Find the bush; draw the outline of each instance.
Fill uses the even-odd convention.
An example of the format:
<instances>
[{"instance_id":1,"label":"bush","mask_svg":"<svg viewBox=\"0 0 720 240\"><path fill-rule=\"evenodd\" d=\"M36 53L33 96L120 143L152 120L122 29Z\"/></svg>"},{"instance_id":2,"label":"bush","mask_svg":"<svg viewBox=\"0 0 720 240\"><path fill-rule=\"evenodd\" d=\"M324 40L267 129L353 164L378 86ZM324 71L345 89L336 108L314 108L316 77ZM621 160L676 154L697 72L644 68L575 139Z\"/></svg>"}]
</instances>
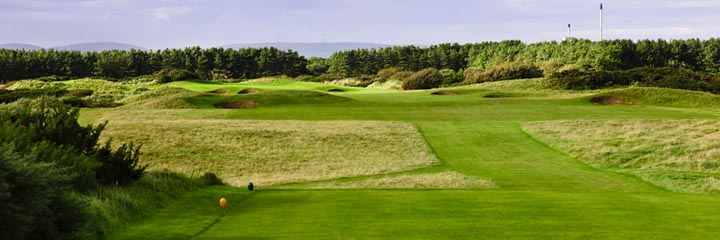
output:
<instances>
[{"instance_id":1,"label":"bush","mask_svg":"<svg viewBox=\"0 0 720 240\"><path fill-rule=\"evenodd\" d=\"M439 87L442 82L442 77L437 69L431 68L427 68L416 73L412 75L404 80L402 85L403 89L407 90L422 89L430 89L434 88Z\"/></svg>"},{"instance_id":2,"label":"bush","mask_svg":"<svg viewBox=\"0 0 720 240\"><path fill-rule=\"evenodd\" d=\"M215 174L210 172L207 172L204 174L197 180L199 184L206 186L218 185L222 185L224 184L220 178Z\"/></svg>"},{"instance_id":3,"label":"bush","mask_svg":"<svg viewBox=\"0 0 720 240\"><path fill-rule=\"evenodd\" d=\"M37 150L25 151L21 152L12 144L5 143L0 146L0 227L0 236L9 239L56 239L73 235L78 225L82 225L86 217L84 211L85 203L72 195L69 183L71 178L68 174L67 169L58 165L44 161Z\"/></svg>"},{"instance_id":4,"label":"bush","mask_svg":"<svg viewBox=\"0 0 720 240\"><path fill-rule=\"evenodd\" d=\"M0 116L0 121L4 120L5 124L16 124L25 130L30 143L37 143L46 142L58 146L70 147L78 154L96 159L95 161L100 163L97 169L93 171L100 183L111 184L126 184L138 179L144 170L145 166L137 166L139 147L135 147L131 144L123 146L114 151L110 148L110 142L100 147L99 142L100 133L104 130L106 123L94 127L90 125L84 127L79 125L77 121L79 110L61 103L57 99L43 98L32 101L28 100L20 101L6 108ZM88 173L87 170L78 170L78 172Z\"/></svg>"},{"instance_id":5,"label":"bush","mask_svg":"<svg viewBox=\"0 0 720 240\"><path fill-rule=\"evenodd\" d=\"M96 176L99 183L106 185L126 185L140 178L144 172L147 166L138 166L140 146L135 146L132 144L124 144L115 151L113 151L109 140L104 146L100 147L95 150L95 156L102 164L96 171Z\"/></svg>"},{"instance_id":6,"label":"bush","mask_svg":"<svg viewBox=\"0 0 720 240\"><path fill-rule=\"evenodd\" d=\"M643 67L628 70L612 71L584 71L576 69L561 72L553 74L549 77L546 82L550 87L564 89L582 90L585 89L596 89L610 87L625 86L633 84L645 87L656 87L704 91L714 93L720 93L720 78L711 75L707 73L696 72L689 69L668 67L660 68Z\"/></svg>"},{"instance_id":7,"label":"bush","mask_svg":"<svg viewBox=\"0 0 720 240\"><path fill-rule=\"evenodd\" d=\"M391 78L390 77L397 73L401 71L399 68L392 67L394 68L387 68L379 70L376 75L381 79L383 80L387 80Z\"/></svg>"},{"instance_id":8,"label":"bush","mask_svg":"<svg viewBox=\"0 0 720 240\"><path fill-rule=\"evenodd\" d=\"M68 91L63 89L24 89L10 90L0 89L0 103L9 103L14 102L22 98L37 98L47 96L59 97L64 95L68 93Z\"/></svg>"},{"instance_id":9,"label":"bush","mask_svg":"<svg viewBox=\"0 0 720 240\"><path fill-rule=\"evenodd\" d=\"M542 63L539 68L542 72L543 76L547 77L559 71L560 68L554 60L550 60Z\"/></svg>"},{"instance_id":10,"label":"bush","mask_svg":"<svg viewBox=\"0 0 720 240\"><path fill-rule=\"evenodd\" d=\"M301 80L299 81L316 82L328 82L342 79L344 78L341 74L335 73L325 73L318 76L306 76L298 80Z\"/></svg>"},{"instance_id":11,"label":"bush","mask_svg":"<svg viewBox=\"0 0 720 240\"><path fill-rule=\"evenodd\" d=\"M465 82L467 84L505 80L521 79L530 78L542 77L543 75L542 71L537 67L530 65L522 64L515 61L503 63L483 72L472 71L469 75L467 70L465 73L466 77Z\"/></svg>"},{"instance_id":12,"label":"bush","mask_svg":"<svg viewBox=\"0 0 720 240\"><path fill-rule=\"evenodd\" d=\"M327 63L327 59L315 57L312 57L308 59L308 64L306 65L306 69L308 73L314 76L317 76L323 74L327 72L329 68L329 64Z\"/></svg>"},{"instance_id":13,"label":"bush","mask_svg":"<svg viewBox=\"0 0 720 240\"><path fill-rule=\"evenodd\" d=\"M387 80L394 80L403 81L411 76L416 73L410 71L398 71L390 76Z\"/></svg>"},{"instance_id":14,"label":"bush","mask_svg":"<svg viewBox=\"0 0 720 240\"><path fill-rule=\"evenodd\" d=\"M16 239L38 239L87 238L96 231L94 224L84 210L88 203L76 192L87 192L96 188L98 184L126 184L138 179L145 170L145 166L137 166L139 147L127 144L114 151L107 142L104 146L98 146L98 139L105 125L81 127L77 122L78 110L63 104L53 98L42 98L34 100L25 99L12 104L0 107L0 227L0 236Z\"/></svg>"},{"instance_id":15,"label":"bush","mask_svg":"<svg viewBox=\"0 0 720 240\"><path fill-rule=\"evenodd\" d=\"M458 72L453 71L455 70L449 69L443 69L439 71L439 72L442 77L442 84L447 85L453 84L455 83L462 82L464 79L464 73L463 69L458 70Z\"/></svg>"},{"instance_id":16,"label":"bush","mask_svg":"<svg viewBox=\"0 0 720 240\"><path fill-rule=\"evenodd\" d=\"M165 83L177 81L187 80L194 79L198 79L198 76L188 70L184 69L164 69L159 71L154 74L155 82L158 83Z\"/></svg>"}]
</instances>

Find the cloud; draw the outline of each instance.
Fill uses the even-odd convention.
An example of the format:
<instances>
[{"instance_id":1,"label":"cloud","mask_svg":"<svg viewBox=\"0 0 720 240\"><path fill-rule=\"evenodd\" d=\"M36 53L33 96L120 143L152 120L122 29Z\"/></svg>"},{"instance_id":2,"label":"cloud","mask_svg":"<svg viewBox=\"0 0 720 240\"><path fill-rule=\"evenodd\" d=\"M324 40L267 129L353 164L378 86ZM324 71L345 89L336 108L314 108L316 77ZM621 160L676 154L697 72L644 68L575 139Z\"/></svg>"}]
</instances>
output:
<instances>
[{"instance_id":1,"label":"cloud","mask_svg":"<svg viewBox=\"0 0 720 240\"><path fill-rule=\"evenodd\" d=\"M177 7L163 7L155 8L152 12L153 19L158 20L167 21L174 17L179 16L181 16L190 13L192 9L186 6L179 6Z\"/></svg>"}]
</instances>

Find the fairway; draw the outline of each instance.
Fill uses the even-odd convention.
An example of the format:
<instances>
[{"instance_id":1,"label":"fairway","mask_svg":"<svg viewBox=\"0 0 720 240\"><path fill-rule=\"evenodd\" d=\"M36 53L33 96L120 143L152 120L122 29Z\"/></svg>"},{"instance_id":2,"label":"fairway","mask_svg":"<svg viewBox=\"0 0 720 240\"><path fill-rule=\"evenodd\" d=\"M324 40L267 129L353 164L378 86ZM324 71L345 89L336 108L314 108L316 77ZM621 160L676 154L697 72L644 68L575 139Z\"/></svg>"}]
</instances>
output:
<instances>
[{"instance_id":1,"label":"fairway","mask_svg":"<svg viewBox=\"0 0 720 240\"><path fill-rule=\"evenodd\" d=\"M203 189L183 196L144 221L111 231L110 239L131 239L144 236L160 239L192 238L197 239L469 239L487 238L550 239L576 238L647 239L710 239L720 237L720 200L716 195L680 193L649 182L634 173L586 163L591 156L567 153L573 149L555 148L556 134L531 135L524 130L530 126L555 123L559 120L582 120L597 123L628 121L640 128L644 122L690 121L704 123L720 116L717 107L675 107L659 102L631 105L598 105L589 103L592 92L536 92L503 90L506 98L485 98L489 94L498 94L496 89L480 88L464 94L442 96L426 91L399 92L383 90L340 92L326 96L302 94L306 99L287 104L272 95L232 97L240 99L255 97L261 107L250 109L214 109L212 103L228 97L220 95L190 96L189 102L201 109L125 109L83 110L83 122L110 121L106 137L146 142L144 162L158 164L162 158L170 163L155 167L172 169L191 168L195 172L218 171L232 179L228 183L240 187L247 181L266 182L273 186L260 187L251 193L242 188L226 187ZM241 141L254 142L264 137L268 141L299 141L281 148L295 147L312 151L276 157L280 163L268 163L265 175L242 169L242 165L254 161L241 157L231 161L220 161L252 148ZM322 92L332 86L293 83L207 84L187 82L172 86L204 91L225 88L235 91L250 87L270 91L305 91ZM176 134L194 134L210 144L192 144L184 147L192 156L172 156L171 152L157 143L164 141L154 131ZM345 172L317 169L312 159L339 160L357 171ZM287 159L303 159L310 164L298 167L298 175L272 175L289 172L272 166L285 166ZM230 209L221 211L215 202L221 197L229 198ZM376 154L361 160L341 157L348 154L359 155L376 150ZM202 159L215 159L212 166L203 165ZM191 205L199 209L191 211L177 210ZM171 159L188 159L172 166ZM340 138L322 142L337 133ZM366 137L353 138L352 131ZM199 219L195 224L188 224L188 219ZM146 119L162 118L158 123ZM268 154L269 149L257 153Z\"/></svg>"}]
</instances>

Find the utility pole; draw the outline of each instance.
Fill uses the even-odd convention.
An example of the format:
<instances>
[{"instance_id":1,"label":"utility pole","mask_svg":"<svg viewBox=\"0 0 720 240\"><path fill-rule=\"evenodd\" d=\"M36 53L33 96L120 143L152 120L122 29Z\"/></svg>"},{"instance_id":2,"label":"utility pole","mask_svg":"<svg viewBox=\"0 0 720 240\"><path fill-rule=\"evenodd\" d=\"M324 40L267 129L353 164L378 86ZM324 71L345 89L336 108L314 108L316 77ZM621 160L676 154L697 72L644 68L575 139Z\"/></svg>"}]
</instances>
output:
<instances>
[{"instance_id":1,"label":"utility pole","mask_svg":"<svg viewBox=\"0 0 720 240\"><path fill-rule=\"evenodd\" d=\"M600 41L603 41L603 5L604 4L600 3Z\"/></svg>"},{"instance_id":2,"label":"utility pole","mask_svg":"<svg viewBox=\"0 0 720 240\"><path fill-rule=\"evenodd\" d=\"M572 37L571 32L571 24L568 24L568 38L571 38Z\"/></svg>"}]
</instances>

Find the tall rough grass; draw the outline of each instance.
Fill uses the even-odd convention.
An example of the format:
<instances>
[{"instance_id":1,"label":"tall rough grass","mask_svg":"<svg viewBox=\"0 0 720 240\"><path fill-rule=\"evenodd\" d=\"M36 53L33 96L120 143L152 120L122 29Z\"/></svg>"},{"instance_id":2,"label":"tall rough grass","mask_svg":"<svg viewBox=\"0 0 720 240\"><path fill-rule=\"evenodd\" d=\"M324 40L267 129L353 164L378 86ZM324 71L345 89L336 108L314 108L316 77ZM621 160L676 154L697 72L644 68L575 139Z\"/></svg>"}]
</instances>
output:
<instances>
[{"instance_id":1,"label":"tall rough grass","mask_svg":"<svg viewBox=\"0 0 720 240\"><path fill-rule=\"evenodd\" d=\"M559 121L530 123L525 126L525 130L540 140L567 153L571 156L585 161L594 166L634 174L648 181L675 191L699 193L720 193L720 185L717 180L720 175L720 121L716 120L613 120L609 121Z\"/></svg>"},{"instance_id":2,"label":"tall rough grass","mask_svg":"<svg viewBox=\"0 0 720 240\"><path fill-rule=\"evenodd\" d=\"M327 182L311 185L310 188L315 189L486 189L499 187L492 182L493 181L478 178L451 171L444 171L444 172L417 174L406 174L395 176L391 176L379 178L373 178L357 181L343 182L337 181L331 182Z\"/></svg>"},{"instance_id":3,"label":"tall rough grass","mask_svg":"<svg viewBox=\"0 0 720 240\"><path fill-rule=\"evenodd\" d=\"M261 186L332 179L343 177L371 175L409 170L439 163L412 124L396 122L346 121L271 121L204 119L180 119L168 114L143 115L140 111L119 111L105 117L112 119L103 136L121 141L134 141L144 144L140 162L150 165L149 169L168 169L188 174L203 172L215 172L229 184L242 186L251 181Z\"/></svg>"},{"instance_id":4,"label":"tall rough grass","mask_svg":"<svg viewBox=\"0 0 720 240\"><path fill-rule=\"evenodd\" d=\"M109 228L126 224L143 218L152 215L152 213L162 208L165 203L186 193L202 187L211 185L222 184L222 182L211 174L193 177L187 177L180 174L167 171L155 171L144 175L141 179L129 186L123 187L104 187L86 196L90 203L88 208L94 220L95 228L98 234L102 234Z\"/></svg>"}]
</instances>

